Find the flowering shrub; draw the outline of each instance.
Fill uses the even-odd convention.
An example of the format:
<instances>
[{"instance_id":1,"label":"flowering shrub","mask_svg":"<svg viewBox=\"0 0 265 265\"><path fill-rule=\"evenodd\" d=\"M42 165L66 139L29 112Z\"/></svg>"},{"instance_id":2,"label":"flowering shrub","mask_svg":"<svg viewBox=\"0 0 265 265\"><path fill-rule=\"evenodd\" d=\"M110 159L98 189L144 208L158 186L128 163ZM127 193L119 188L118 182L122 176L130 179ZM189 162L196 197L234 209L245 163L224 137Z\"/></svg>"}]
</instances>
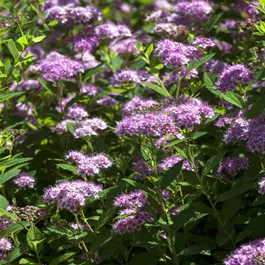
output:
<instances>
[{"instance_id":1,"label":"flowering shrub","mask_svg":"<svg viewBox=\"0 0 265 265\"><path fill-rule=\"evenodd\" d=\"M99 0L11 0L0 2L0 122L0 264L54 265L58 264L155 265L258 265L265 263L265 91L265 41L265 1L161 0Z\"/></svg>"}]
</instances>

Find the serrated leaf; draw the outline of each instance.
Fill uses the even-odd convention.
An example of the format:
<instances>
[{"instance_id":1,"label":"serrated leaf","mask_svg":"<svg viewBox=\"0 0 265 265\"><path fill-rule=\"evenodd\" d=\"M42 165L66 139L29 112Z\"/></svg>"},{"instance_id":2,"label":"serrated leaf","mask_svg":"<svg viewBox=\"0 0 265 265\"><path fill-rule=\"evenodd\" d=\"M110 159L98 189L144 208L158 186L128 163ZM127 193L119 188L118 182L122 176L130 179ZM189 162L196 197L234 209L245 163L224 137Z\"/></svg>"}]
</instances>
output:
<instances>
[{"instance_id":1,"label":"serrated leaf","mask_svg":"<svg viewBox=\"0 0 265 265\"><path fill-rule=\"evenodd\" d=\"M175 165L166 171L166 172L163 177L161 181L161 189L164 190L176 179L178 175L182 168L183 162L183 160L181 160Z\"/></svg>"},{"instance_id":2,"label":"serrated leaf","mask_svg":"<svg viewBox=\"0 0 265 265\"><path fill-rule=\"evenodd\" d=\"M214 57L215 53L211 54L210 54L202 57L199 61L195 62L190 62L187 68L187 72L189 72L199 67L205 63L210 60Z\"/></svg>"},{"instance_id":3,"label":"serrated leaf","mask_svg":"<svg viewBox=\"0 0 265 265\"><path fill-rule=\"evenodd\" d=\"M168 91L164 88L154 84L147 82L141 82L145 85L153 90L166 97L170 97L170 95Z\"/></svg>"},{"instance_id":4,"label":"serrated leaf","mask_svg":"<svg viewBox=\"0 0 265 265\"><path fill-rule=\"evenodd\" d=\"M27 242L31 249L38 252L41 250L42 244L39 243L41 243L46 239L44 238L43 237L42 232L34 225L32 225L28 231L26 237Z\"/></svg>"}]
</instances>

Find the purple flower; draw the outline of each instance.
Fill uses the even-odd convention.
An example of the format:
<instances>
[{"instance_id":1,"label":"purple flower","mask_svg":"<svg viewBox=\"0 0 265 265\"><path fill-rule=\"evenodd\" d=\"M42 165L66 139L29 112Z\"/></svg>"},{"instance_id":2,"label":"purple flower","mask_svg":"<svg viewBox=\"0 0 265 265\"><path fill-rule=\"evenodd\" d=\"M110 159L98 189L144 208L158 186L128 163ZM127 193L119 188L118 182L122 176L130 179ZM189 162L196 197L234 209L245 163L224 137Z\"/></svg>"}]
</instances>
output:
<instances>
[{"instance_id":1,"label":"purple flower","mask_svg":"<svg viewBox=\"0 0 265 265\"><path fill-rule=\"evenodd\" d=\"M172 208L172 209L168 211L168 214L175 216L179 214L181 211L178 207L176 207Z\"/></svg>"},{"instance_id":2,"label":"purple flower","mask_svg":"<svg viewBox=\"0 0 265 265\"><path fill-rule=\"evenodd\" d=\"M248 85L253 79L253 73L244 66L245 65L240 64L236 64L234 65L229 67L224 70L220 75L217 83L218 87L219 90L223 93L224 93L228 91L232 91L236 90L237 86L240 85Z\"/></svg>"},{"instance_id":3,"label":"purple flower","mask_svg":"<svg viewBox=\"0 0 265 265\"><path fill-rule=\"evenodd\" d=\"M107 107L114 106L120 103L115 99L114 98L109 96L106 96L102 98L97 100L96 101L97 104L103 106Z\"/></svg>"},{"instance_id":4,"label":"purple flower","mask_svg":"<svg viewBox=\"0 0 265 265\"><path fill-rule=\"evenodd\" d=\"M261 154L265 154L265 113L262 113L260 116L254 119L249 122L249 129L247 135L247 145L248 149L252 152L260 152Z\"/></svg>"},{"instance_id":5,"label":"purple flower","mask_svg":"<svg viewBox=\"0 0 265 265\"><path fill-rule=\"evenodd\" d=\"M139 158L138 156L137 160L132 163L132 167L133 171L134 171L140 174L141 175L140 178L143 176L152 176L153 174L153 170L141 157ZM136 177L139 178L139 176Z\"/></svg>"},{"instance_id":6,"label":"purple flower","mask_svg":"<svg viewBox=\"0 0 265 265\"><path fill-rule=\"evenodd\" d=\"M227 53L231 53L234 48L233 45L227 42L223 41L216 40L216 46L222 53L227 54Z\"/></svg>"},{"instance_id":7,"label":"purple flower","mask_svg":"<svg viewBox=\"0 0 265 265\"><path fill-rule=\"evenodd\" d=\"M242 141L247 140L249 131L249 123L246 119L239 117L233 121L232 126L228 128L228 129L225 133L224 137L224 141L227 143L232 143L234 144Z\"/></svg>"},{"instance_id":8,"label":"purple flower","mask_svg":"<svg viewBox=\"0 0 265 265\"><path fill-rule=\"evenodd\" d=\"M164 114L160 112L156 112L154 113L138 114L128 117L124 117L121 121L117 123L116 129L116 133L121 136L129 135L130 136L140 136L138 135L149 136L160 137L166 134L173 134L179 132L179 128L175 126L175 123L172 118L168 115Z\"/></svg>"},{"instance_id":9,"label":"purple flower","mask_svg":"<svg viewBox=\"0 0 265 265\"><path fill-rule=\"evenodd\" d=\"M52 131L58 133L56 134L61 134L68 131L67 124L68 123L74 123L75 125L75 121L74 120L70 120L66 119L68 120L64 120L58 123L57 124L56 126L51 128Z\"/></svg>"},{"instance_id":10,"label":"purple flower","mask_svg":"<svg viewBox=\"0 0 265 265\"><path fill-rule=\"evenodd\" d=\"M65 156L66 159L72 161L74 163L79 164L82 160L86 158L86 155L83 153L79 151L72 150L68 152Z\"/></svg>"},{"instance_id":11,"label":"purple flower","mask_svg":"<svg viewBox=\"0 0 265 265\"><path fill-rule=\"evenodd\" d=\"M236 7L239 12L244 12L251 16L254 16L258 14L259 13L258 9L242 0L238 0ZM259 2L254 0L250 0L251 3L259 6Z\"/></svg>"},{"instance_id":12,"label":"purple flower","mask_svg":"<svg viewBox=\"0 0 265 265\"><path fill-rule=\"evenodd\" d=\"M146 212L139 212L137 213L120 219L115 223L113 225L113 229L115 233L120 234L131 233L136 231L140 231L143 227L146 222L150 222L153 220L150 214Z\"/></svg>"},{"instance_id":13,"label":"purple flower","mask_svg":"<svg viewBox=\"0 0 265 265\"><path fill-rule=\"evenodd\" d=\"M215 60L213 59L207 62L203 65L203 71L213 73L219 74L219 73L223 72L224 69L230 66L226 63L222 61L218 60Z\"/></svg>"},{"instance_id":14,"label":"purple flower","mask_svg":"<svg viewBox=\"0 0 265 265\"><path fill-rule=\"evenodd\" d=\"M63 112L67 104L74 98L75 98L76 94L74 93L69 95L65 98L63 99L62 100L56 107L56 111L57 111L61 113Z\"/></svg>"},{"instance_id":15,"label":"purple flower","mask_svg":"<svg viewBox=\"0 0 265 265\"><path fill-rule=\"evenodd\" d=\"M248 162L248 158L244 157L240 157L242 158L228 158L221 162L218 168L217 174L219 178L220 177L226 179L230 179L236 176L240 170L245 169L247 169L249 165Z\"/></svg>"},{"instance_id":16,"label":"purple flower","mask_svg":"<svg viewBox=\"0 0 265 265\"><path fill-rule=\"evenodd\" d=\"M194 128L196 124L197 125L202 124L204 119L207 118L211 118L215 115L214 111L212 107L198 99L192 98L183 98L180 102L180 104L173 105L166 107L163 111L164 113L168 113L169 116L173 118L176 123L179 127L183 127L190 130Z\"/></svg>"},{"instance_id":17,"label":"purple flower","mask_svg":"<svg viewBox=\"0 0 265 265\"><path fill-rule=\"evenodd\" d=\"M77 52L82 52L86 51L91 52L99 45L99 41L97 37L95 36L85 35L82 34L69 38L69 40L72 44L73 43L74 50Z\"/></svg>"},{"instance_id":18,"label":"purple flower","mask_svg":"<svg viewBox=\"0 0 265 265\"><path fill-rule=\"evenodd\" d=\"M140 84L142 80L146 79L146 72L139 71L133 70L121 70L113 75L110 79L110 84L114 87L119 87L123 84Z\"/></svg>"},{"instance_id":19,"label":"purple flower","mask_svg":"<svg viewBox=\"0 0 265 265\"><path fill-rule=\"evenodd\" d=\"M87 157L89 156L83 156L79 162L77 159L78 165L77 173L81 176L92 176L92 177L100 173L102 169L106 169L112 166L112 162L109 157L104 154L98 154L98 155Z\"/></svg>"},{"instance_id":20,"label":"purple flower","mask_svg":"<svg viewBox=\"0 0 265 265\"><path fill-rule=\"evenodd\" d=\"M14 83L11 89L13 90L11 91L29 91L35 89L40 88L40 84L38 80L30 79L28 80L21 80L18 84Z\"/></svg>"},{"instance_id":21,"label":"purple flower","mask_svg":"<svg viewBox=\"0 0 265 265\"><path fill-rule=\"evenodd\" d=\"M112 52L116 52L118 54L127 54L134 53L138 54L139 52L137 48L136 47L136 39L130 38L129 39L125 39L117 42L114 42L114 44L110 44L110 49Z\"/></svg>"},{"instance_id":22,"label":"purple flower","mask_svg":"<svg viewBox=\"0 0 265 265\"><path fill-rule=\"evenodd\" d=\"M263 196L265 193L265 177L264 177L260 179L257 184L258 186L258 193L262 194Z\"/></svg>"},{"instance_id":23,"label":"purple flower","mask_svg":"<svg viewBox=\"0 0 265 265\"><path fill-rule=\"evenodd\" d=\"M13 246L12 242L8 239L8 238L4 237L0 239L0 251L2 252L6 252L11 250Z\"/></svg>"},{"instance_id":24,"label":"purple flower","mask_svg":"<svg viewBox=\"0 0 265 265\"><path fill-rule=\"evenodd\" d=\"M214 40L209 38L206 38L201 36L197 36L193 41L192 44L198 46L203 49L210 48L216 46L216 44Z\"/></svg>"},{"instance_id":25,"label":"purple flower","mask_svg":"<svg viewBox=\"0 0 265 265\"><path fill-rule=\"evenodd\" d=\"M67 116L67 119L80 121L81 120L82 120L87 117L88 117L88 114L86 110L81 106L77 104L73 104L72 106L68 108L66 118Z\"/></svg>"},{"instance_id":26,"label":"purple flower","mask_svg":"<svg viewBox=\"0 0 265 265\"><path fill-rule=\"evenodd\" d=\"M84 84L80 89L80 93L83 94L85 94L90 97L97 95L100 91L99 90L95 85L91 84Z\"/></svg>"},{"instance_id":27,"label":"purple flower","mask_svg":"<svg viewBox=\"0 0 265 265\"><path fill-rule=\"evenodd\" d=\"M84 206L86 201L90 197L97 197L99 192L102 190L102 186L91 182L85 181L77 180L75 181L69 181L61 182L53 187L47 188L44 193L43 198L44 203L50 204L58 204L58 207L62 210L66 210L72 212L76 212L79 208Z\"/></svg>"},{"instance_id":28,"label":"purple flower","mask_svg":"<svg viewBox=\"0 0 265 265\"><path fill-rule=\"evenodd\" d=\"M111 39L116 38L127 37L131 37L132 35L131 31L130 30L127 26L123 25L117 25L112 22L107 22L103 24L96 27L95 26L94 32L99 38L103 38L103 37Z\"/></svg>"},{"instance_id":29,"label":"purple flower","mask_svg":"<svg viewBox=\"0 0 265 265\"><path fill-rule=\"evenodd\" d=\"M149 108L158 104L158 102L154 100L150 99L143 99L137 96L134 97L134 98L124 104L121 110L123 116L129 116L134 114L138 112L144 112L144 110Z\"/></svg>"},{"instance_id":30,"label":"purple flower","mask_svg":"<svg viewBox=\"0 0 265 265\"><path fill-rule=\"evenodd\" d=\"M98 130L104 130L107 128L107 124L101 119L99 118L94 118L90 119L87 119L83 120L76 124L76 126L73 135L76 138L86 137L87 136L98 135Z\"/></svg>"},{"instance_id":31,"label":"purple flower","mask_svg":"<svg viewBox=\"0 0 265 265\"><path fill-rule=\"evenodd\" d=\"M212 12L213 10L211 6L207 1L199 0L179 0L175 6L175 11L176 9L177 13L183 16L187 16L193 20L194 22L198 21L202 21L207 20L209 16Z\"/></svg>"},{"instance_id":32,"label":"purple flower","mask_svg":"<svg viewBox=\"0 0 265 265\"><path fill-rule=\"evenodd\" d=\"M122 194L115 198L114 205L117 207L128 209L135 211L136 211L140 208L144 207L147 203L147 199L142 190L136 190L138 191L127 193L129 194Z\"/></svg>"},{"instance_id":33,"label":"purple flower","mask_svg":"<svg viewBox=\"0 0 265 265\"><path fill-rule=\"evenodd\" d=\"M83 7L79 6L76 6L72 4L68 4L70 5L58 6L60 5L55 5L51 7L46 10L46 19L49 20L53 20L57 19L60 24L72 23L76 24L85 23L92 21L100 21L101 19L101 13L97 8L90 6Z\"/></svg>"},{"instance_id":34,"label":"purple flower","mask_svg":"<svg viewBox=\"0 0 265 265\"><path fill-rule=\"evenodd\" d=\"M264 257L265 249L265 239L258 239L242 245L237 249L232 252L224 261L224 265L255 265L264 264L265 261Z\"/></svg>"},{"instance_id":35,"label":"purple flower","mask_svg":"<svg viewBox=\"0 0 265 265\"><path fill-rule=\"evenodd\" d=\"M83 72L83 65L77 61L74 60L62 55L57 53L58 52L52 52L39 64L39 68L42 73L44 78L49 81L54 82L61 80L68 80L70 81L72 77L74 77L77 73L82 72Z\"/></svg>"},{"instance_id":36,"label":"purple flower","mask_svg":"<svg viewBox=\"0 0 265 265\"><path fill-rule=\"evenodd\" d=\"M162 38L169 37L173 38L175 39L179 37L187 34L187 27L184 25L177 25L174 23L157 23L154 27L152 31L152 32L157 34L161 36Z\"/></svg>"},{"instance_id":37,"label":"purple flower","mask_svg":"<svg viewBox=\"0 0 265 265\"><path fill-rule=\"evenodd\" d=\"M196 61L203 55L201 51L197 48L191 45L187 45L167 39L160 41L157 46L156 52L158 56L163 62L164 64L177 68L180 66L186 65L191 61Z\"/></svg>"},{"instance_id":38,"label":"purple flower","mask_svg":"<svg viewBox=\"0 0 265 265\"><path fill-rule=\"evenodd\" d=\"M170 190L163 190L162 193L163 198L166 202L167 201L172 197L172 194Z\"/></svg>"},{"instance_id":39,"label":"purple flower","mask_svg":"<svg viewBox=\"0 0 265 265\"><path fill-rule=\"evenodd\" d=\"M158 166L158 171L159 173L163 173L166 169L167 170L175 165L181 161L183 161L182 167L182 171L183 170L193 171L193 169L188 161L189 160L184 159L183 157L177 156L174 155L166 158L161 161L161 162Z\"/></svg>"},{"instance_id":40,"label":"purple flower","mask_svg":"<svg viewBox=\"0 0 265 265\"><path fill-rule=\"evenodd\" d=\"M32 176L25 172L20 173L14 180L13 180L16 185L20 188L34 188L35 180Z\"/></svg>"}]
</instances>

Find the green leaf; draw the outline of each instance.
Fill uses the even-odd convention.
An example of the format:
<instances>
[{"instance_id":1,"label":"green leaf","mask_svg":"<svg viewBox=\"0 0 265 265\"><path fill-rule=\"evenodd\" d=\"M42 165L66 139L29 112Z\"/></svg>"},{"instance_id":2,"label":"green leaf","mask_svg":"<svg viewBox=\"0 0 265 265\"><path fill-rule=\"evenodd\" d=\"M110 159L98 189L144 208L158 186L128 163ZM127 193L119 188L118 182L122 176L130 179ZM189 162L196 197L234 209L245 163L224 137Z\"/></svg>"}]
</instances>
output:
<instances>
[{"instance_id":1,"label":"green leaf","mask_svg":"<svg viewBox=\"0 0 265 265\"><path fill-rule=\"evenodd\" d=\"M14 97L20 96L25 93L23 92L15 92L13 93L8 93L0 95L0 102L2 102L10 99Z\"/></svg>"},{"instance_id":2,"label":"green leaf","mask_svg":"<svg viewBox=\"0 0 265 265\"><path fill-rule=\"evenodd\" d=\"M190 207L182 211L177 215L172 217L172 221L174 222L173 227L175 232L179 230L181 228L193 218L195 217L195 209L192 207Z\"/></svg>"},{"instance_id":3,"label":"green leaf","mask_svg":"<svg viewBox=\"0 0 265 265\"><path fill-rule=\"evenodd\" d=\"M152 43L150 44L149 45L146 50L144 54L145 54L148 59L149 57L150 56L152 52L154 47Z\"/></svg>"},{"instance_id":4,"label":"green leaf","mask_svg":"<svg viewBox=\"0 0 265 265\"><path fill-rule=\"evenodd\" d=\"M17 49L15 42L11 39L7 42L7 46L11 54L15 61L16 60L19 58L20 54L20 53Z\"/></svg>"},{"instance_id":5,"label":"green leaf","mask_svg":"<svg viewBox=\"0 0 265 265\"><path fill-rule=\"evenodd\" d=\"M91 77L96 74L102 72L105 68L106 67L105 64L101 64L96 67L91 69L85 73L84 77L84 81L86 81Z\"/></svg>"},{"instance_id":6,"label":"green leaf","mask_svg":"<svg viewBox=\"0 0 265 265\"><path fill-rule=\"evenodd\" d=\"M249 183L249 182L246 183L238 182L236 185L219 197L217 201L224 201L237 196L243 193L252 189L253 189L253 183Z\"/></svg>"},{"instance_id":7,"label":"green leaf","mask_svg":"<svg viewBox=\"0 0 265 265\"><path fill-rule=\"evenodd\" d=\"M32 41L35 43L41 42L45 37L46 39L46 36L42 35L44 36L38 36L33 38Z\"/></svg>"},{"instance_id":8,"label":"green leaf","mask_svg":"<svg viewBox=\"0 0 265 265\"><path fill-rule=\"evenodd\" d=\"M264 95L258 99L252 106L250 110L247 114L247 118L254 118L258 116L263 112L265 108L265 103L264 105L265 99L265 95Z\"/></svg>"},{"instance_id":9,"label":"green leaf","mask_svg":"<svg viewBox=\"0 0 265 265\"><path fill-rule=\"evenodd\" d=\"M0 176L0 185L2 185L9 180L16 176L20 173L20 170L13 170L9 171L1 175Z\"/></svg>"},{"instance_id":10,"label":"green leaf","mask_svg":"<svg viewBox=\"0 0 265 265\"><path fill-rule=\"evenodd\" d=\"M203 77L204 83L206 88L212 93L218 96L222 95L221 94L220 91L216 88L215 84L216 80L215 75L207 72L204 72Z\"/></svg>"},{"instance_id":11,"label":"green leaf","mask_svg":"<svg viewBox=\"0 0 265 265\"><path fill-rule=\"evenodd\" d=\"M206 175L213 169L217 166L222 159L226 153L226 151L225 151L218 153L218 154L211 157L206 163L202 171L202 177Z\"/></svg>"},{"instance_id":12,"label":"green leaf","mask_svg":"<svg viewBox=\"0 0 265 265\"><path fill-rule=\"evenodd\" d=\"M109 221L113 216L116 210L116 208L111 208L109 209L101 215L98 221L97 222L94 230L97 231Z\"/></svg>"},{"instance_id":13,"label":"green leaf","mask_svg":"<svg viewBox=\"0 0 265 265\"><path fill-rule=\"evenodd\" d=\"M38 265L39 263L31 259L22 258L21 260L20 258L19 264L22 264L27 265L25 264L30 265Z\"/></svg>"},{"instance_id":14,"label":"green leaf","mask_svg":"<svg viewBox=\"0 0 265 265\"><path fill-rule=\"evenodd\" d=\"M20 225L20 223L14 223L7 227L7 228L0 232L0 236L3 237L13 235L11 234L16 234L25 229L25 227L27 227L31 225L28 222L24 221L22 221Z\"/></svg>"},{"instance_id":15,"label":"green leaf","mask_svg":"<svg viewBox=\"0 0 265 265\"><path fill-rule=\"evenodd\" d=\"M134 255L131 260L129 264L130 265L138 265L142 264L155 265L159 263L159 258L158 256L154 256L154 254L150 253L146 252L148 253L143 253Z\"/></svg>"},{"instance_id":16,"label":"green leaf","mask_svg":"<svg viewBox=\"0 0 265 265\"><path fill-rule=\"evenodd\" d=\"M180 161L175 165L168 170L166 172L163 177L161 181L161 189L163 190L167 188L177 177L182 168L183 163L183 159L182 161Z\"/></svg>"},{"instance_id":17,"label":"green leaf","mask_svg":"<svg viewBox=\"0 0 265 265\"><path fill-rule=\"evenodd\" d=\"M197 61L193 62L190 62L187 68L187 72L191 72L190 71L199 67L205 63L210 60L214 57L215 53L214 53L212 54L211 54L204 56L198 61L196 62Z\"/></svg>"},{"instance_id":18,"label":"green leaf","mask_svg":"<svg viewBox=\"0 0 265 265\"><path fill-rule=\"evenodd\" d=\"M243 105L243 101L240 95L237 94L231 91L226 92L225 94L221 94L221 97L225 100L234 105L242 109L243 107L244 109Z\"/></svg>"},{"instance_id":19,"label":"green leaf","mask_svg":"<svg viewBox=\"0 0 265 265\"><path fill-rule=\"evenodd\" d=\"M1 195L0 196L0 208L2 209L6 209L9 204L9 203L6 198Z\"/></svg>"},{"instance_id":20,"label":"green leaf","mask_svg":"<svg viewBox=\"0 0 265 265\"><path fill-rule=\"evenodd\" d=\"M77 254L76 252L69 252L57 257L50 262L49 265L53 265L62 264L60 263L69 259L69 258Z\"/></svg>"},{"instance_id":21,"label":"green leaf","mask_svg":"<svg viewBox=\"0 0 265 265\"><path fill-rule=\"evenodd\" d=\"M58 165L58 167L68 171L74 174L77 174L77 170L76 166L71 165L67 164L56 164L57 167Z\"/></svg>"},{"instance_id":22,"label":"green leaf","mask_svg":"<svg viewBox=\"0 0 265 265\"><path fill-rule=\"evenodd\" d=\"M241 232L236 236L235 241L235 243L239 243L240 242L246 238L250 235L251 235L253 231L249 230L245 230Z\"/></svg>"},{"instance_id":23,"label":"green leaf","mask_svg":"<svg viewBox=\"0 0 265 265\"><path fill-rule=\"evenodd\" d=\"M264 9L265 6L265 0L258 0L260 4Z\"/></svg>"},{"instance_id":24,"label":"green leaf","mask_svg":"<svg viewBox=\"0 0 265 265\"><path fill-rule=\"evenodd\" d=\"M28 244L32 250L39 252L41 250L42 244L39 243L41 243L46 239L44 238L43 237L41 231L34 225L32 225L27 233L26 238Z\"/></svg>"},{"instance_id":25,"label":"green leaf","mask_svg":"<svg viewBox=\"0 0 265 265\"><path fill-rule=\"evenodd\" d=\"M166 97L170 97L170 96L169 92L165 89L167 88L163 88L157 85L147 82L142 82L143 84L157 92Z\"/></svg>"},{"instance_id":26,"label":"green leaf","mask_svg":"<svg viewBox=\"0 0 265 265\"><path fill-rule=\"evenodd\" d=\"M222 246L229 241L229 237L224 233L219 231L216 235L216 239L215 237L216 243L219 245L217 246Z\"/></svg>"}]
</instances>

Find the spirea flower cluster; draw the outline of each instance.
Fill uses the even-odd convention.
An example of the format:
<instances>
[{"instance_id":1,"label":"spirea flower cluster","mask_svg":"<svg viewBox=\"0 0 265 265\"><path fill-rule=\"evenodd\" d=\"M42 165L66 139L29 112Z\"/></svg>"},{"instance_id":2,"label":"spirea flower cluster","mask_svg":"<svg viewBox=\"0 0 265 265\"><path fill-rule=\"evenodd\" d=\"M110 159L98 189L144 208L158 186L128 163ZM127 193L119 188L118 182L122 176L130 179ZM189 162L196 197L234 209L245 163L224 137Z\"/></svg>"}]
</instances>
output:
<instances>
[{"instance_id":1,"label":"spirea flower cluster","mask_svg":"<svg viewBox=\"0 0 265 265\"><path fill-rule=\"evenodd\" d=\"M34 177L33 177L29 174L25 172L20 173L14 180L14 183L20 188L24 189L25 188L33 188L35 183L35 181Z\"/></svg>"},{"instance_id":2,"label":"spirea flower cluster","mask_svg":"<svg viewBox=\"0 0 265 265\"><path fill-rule=\"evenodd\" d=\"M237 86L241 85L243 86L247 86L253 79L253 73L243 65L241 64L236 64L227 68L220 74L217 85L218 85L219 90L223 93L227 92L228 91L232 91L236 90Z\"/></svg>"},{"instance_id":3,"label":"spirea flower cluster","mask_svg":"<svg viewBox=\"0 0 265 265\"><path fill-rule=\"evenodd\" d=\"M71 212L75 212L84 206L88 198L94 198L98 196L98 194L102 189L101 185L86 181L80 180L73 181L66 181L62 182L52 187L46 189L43 195L43 202L52 205L57 205L61 210L65 210Z\"/></svg>"},{"instance_id":4,"label":"spirea flower cluster","mask_svg":"<svg viewBox=\"0 0 265 265\"><path fill-rule=\"evenodd\" d=\"M60 80L70 80L76 75L81 72L83 72L83 65L79 62L56 52L52 52L40 63L38 67L41 72L43 77L47 80L52 82L56 82Z\"/></svg>"},{"instance_id":5,"label":"spirea flower cluster","mask_svg":"<svg viewBox=\"0 0 265 265\"><path fill-rule=\"evenodd\" d=\"M264 263L265 245L265 240L263 239L258 239L242 245L228 256L224 261L224 265L246 265L251 264L256 265Z\"/></svg>"},{"instance_id":6,"label":"spirea flower cluster","mask_svg":"<svg viewBox=\"0 0 265 265\"><path fill-rule=\"evenodd\" d=\"M174 68L178 68L184 65L186 65L191 61L197 61L202 56L202 52L197 48L194 46L190 45L186 45L182 43L173 41L169 39L164 39L166 40L161 40L158 44L156 50L158 56L164 64L170 66Z\"/></svg>"},{"instance_id":7,"label":"spirea flower cluster","mask_svg":"<svg viewBox=\"0 0 265 265\"><path fill-rule=\"evenodd\" d=\"M65 158L71 161L76 164L77 164L77 173L81 176L85 177L85 176L89 177L92 176L92 177L100 173L102 169L106 169L112 166L112 162L108 156L104 154L103 153L92 156L88 156L81 152L72 150L73 151L69 151L66 155Z\"/></svg>"},{"instance_id":8,"label":"spirea flower cluster","mask_svg":"<svg viewBox=\"0 0 265 265\"><path fill-rule=\"evenodd\" d=\"M124 209L120 211L120 215L128 215L130 216L121 217L118 221L113 224L113 228L114 232L119 234L130 233L136 231L140 231L143 227L146 222L152 222L152 217L148 212L140 210L147 204L147 199L142 190L138 190L127 194L122 194L115 199L114 204L115 206Z\"/></svg>"},{"instance_id":9,"label":"spirea flower cluster","mask_svg":"<svg viewBox=\"0 0 265 265\"><path fill-rule=\"evenodd\" d=\"M220 177L226 179L230 179L235 177L239 171L243 169L247 169L249 165L248 159L247 157L243 157L235 158L231 157L233 158L227 158L222 162L220 164L218 168L217 174L219 178Z\"/></svg>"}]
</instances>

